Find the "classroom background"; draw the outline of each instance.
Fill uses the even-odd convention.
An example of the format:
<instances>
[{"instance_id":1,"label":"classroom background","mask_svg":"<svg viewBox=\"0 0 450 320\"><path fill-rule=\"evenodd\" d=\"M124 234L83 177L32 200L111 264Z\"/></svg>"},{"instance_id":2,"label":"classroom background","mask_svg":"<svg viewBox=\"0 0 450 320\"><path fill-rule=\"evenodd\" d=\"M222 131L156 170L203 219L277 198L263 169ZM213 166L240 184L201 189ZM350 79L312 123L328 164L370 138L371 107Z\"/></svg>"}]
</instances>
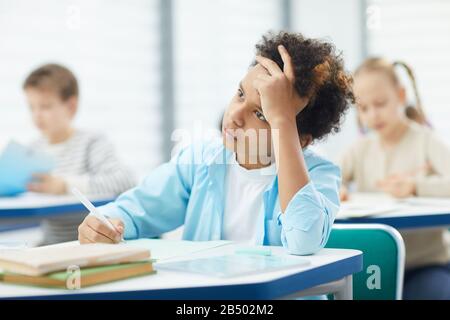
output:
<instances>
[{"instance_id":1,"label":"classroom background","mask_svg":"<svg viewBox=\"0 0 450 320\"><path fill-rule=\"evenodd\" d=\"M0 148L12 138L25 143L36 137L37 133L33 127L21 85L29 71L47 62L61 63L73 70L80 83L80 107L75 126L105 133L113 143L121 158L141 178L154 167L169 158L181 130L186 130L194 136L196 130L217 129L221 113L231 98L254 55L254 45L266 31L282 29L301 32L307 36L331 39L343 53L348 71L352 70L368 56L381 55L391 60L400 59L413 66L426 112L437 132L444 137L450 136L450 130L448 126L450 93L445 87L450 81L450 36L450 2L441 0L422 1L418 0L245 0L130 0L45 0L37 1L15 0L0 0ZM353 109L347 116L342 131L316 146L329 157L334 158L353 141L358 133ZM414 99L410 91L407 98Z\"/></svg>"},{"instance_id":2,"label":"classroom background","mask_svg":"<svg viewBox=\"0 0 450 320\"><path fill-rule=\"evenodd\" d=\"M239 81L254 58L254 44L269 30L287 30L301 32L306 36L329 39L343 52L347 70L352 71L368 56L382 56L392 60L400 59L413 66L425 111L436 132L444 137L450 136L450 130L447 124L450 114L447 104L450 99L450 91L444 87L450 82L450 57L448 53L450 46L450 2L441 0L245 0L130 0L57 0L25 1L0 0L0 149L11 139L27 144L39 135L32 123L28 106L21 85L29 72L44 63L55 62L66 66L74 72L80 87L80 103L74 126L105 134L113 144L119 157L140 180L153 168L170 158L177 144L189 143L185 138L197 139L216 131L223 112L235 91ZM350 108L340 132L313 146L317 151L334 160L359 136L354 109ZM414 96L408 80L402 72L410 101L414 104Z\"/></svg>"},{"instance_id":3,"label":"classroom background","mask_svg":"<svg viewBox=\"0 0 450 320\"><path fill-rule=\"evenodd\" d=\"M447 87L450 82L450 1L444 0L152 0L0 0L0 152L12 139L26 145L38 137L39 133L33 124L22 85L29 72L46 63L57 63L67 67L74 72L80 87L79 109L75 119L74 127L104 134L111 141L120 159L140 181L154 168L171 158L179 146L194 140L221 134L219 124L225 109L254 58L256 44L267 31L285 30L302 33L306 37L330 40L342 54L348 71L353 72L367 57L380 56L392 61L401 60L413 67L425 114L434 132L450 145L450 109L447 105L450 100L450 91ZM356 110L352 107L348 112L340 132L314 144L311 148L335 161L361 135L356 119ZM17 241L36 245L43 234L39 227L0 232L0 241ZM398 69L398 74L407 91L407 104L417 105L411 83L404 70ZM163 237L179 239L182 233L179 228ZM399 289L403 278L403 269L399 266L398 270ZM448 224L442 223L430 227L441 227Z\"/></svg>"}]
</instances>

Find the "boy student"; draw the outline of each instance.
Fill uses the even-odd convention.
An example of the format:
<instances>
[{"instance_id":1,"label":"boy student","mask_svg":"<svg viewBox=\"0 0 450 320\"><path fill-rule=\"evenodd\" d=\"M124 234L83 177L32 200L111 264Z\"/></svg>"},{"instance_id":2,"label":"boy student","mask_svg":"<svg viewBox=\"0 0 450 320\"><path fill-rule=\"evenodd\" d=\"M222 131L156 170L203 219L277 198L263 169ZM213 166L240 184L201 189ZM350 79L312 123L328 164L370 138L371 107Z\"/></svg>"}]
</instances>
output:
<instances>
[{"instance_id":1,"label":"boy student","mask_svg":"<svg viewBox=\"0 0 450 320\"><path fill-rule=\"evenodd\" d=\"M336 53L333 45L319 40L306 38L296 33L268 33L256 47L256 60L240 82L223 118L223 140L218 142L198 143L186 148L170 161L156 169L137 187L123 194L114 202L98 209L110 218L116 229L112 231L94 217L87 217L79 228L79 239L81 243L102 242L117 243L122 235L127 239L156 236L184 225L183 238L189 240L206 240L223 239L247 242L253 244L282 245L292 254L304 255L316 253L327 241L339 204L340 171L337 166L313 153L306 146L338 129L341 117L353 98L350 79L344 71L341 56Z\"/></svg>"},{"instance_id":2,"label":"boy student","mask_svg":"<svg viewBox=\"0 0 450 320\"><path fill-rule=\"evenodd\" d=\"M55 64L47 64L36 69L25 80L23 87L31 111L32 119L42 136L32 144L32 147L50 154L54 158L56 165L53 171L48 174L36 174L33 181L28 186L29 191L52 194L67 194L74 187L87 194L118 194L134 186L134 180L129 171L118 160L110 143L102 136L74 128L72 123L78 108L79 91L77 81L72 72L63 66ZM77 239L77 227L84 217L80 214L76 214L43 220L42 226L44 234L44 240L42 244L49 244Z\"/></svg>"}]
</instances>

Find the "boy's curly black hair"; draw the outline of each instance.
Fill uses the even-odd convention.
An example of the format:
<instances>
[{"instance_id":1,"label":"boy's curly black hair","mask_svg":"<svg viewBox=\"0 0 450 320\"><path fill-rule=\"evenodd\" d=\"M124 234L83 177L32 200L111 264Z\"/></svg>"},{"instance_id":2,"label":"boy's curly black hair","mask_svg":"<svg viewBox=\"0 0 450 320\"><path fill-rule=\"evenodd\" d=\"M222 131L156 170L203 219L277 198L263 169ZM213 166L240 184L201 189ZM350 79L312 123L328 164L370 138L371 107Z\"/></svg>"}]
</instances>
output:
<instances>
[{"instance_id":1,"label":"boy's curly black hair","mask_svg":"<svg viewBox=\"0 0 450 320\"><path fill-rule=\"evenodd\" d=\"M256 46L256 54L273 60L283 70L283 62L278 50L278 45L284 45L291 57L295 75L295 88L300 97L309 97L309 103L296 117L297 126L299 135L311 135L313 140L320 140L331 132L335 133L339 131L342 117L351 103L355 103L352 88L352 78L344 69L344 65L341 53L337 53L333 44L319 39L309 39L298 33L292 33L283 31L276 34L272 32L265 34L262 39ZM257 65L255 60L252 65Z\"/></svg>"}]
</instances>

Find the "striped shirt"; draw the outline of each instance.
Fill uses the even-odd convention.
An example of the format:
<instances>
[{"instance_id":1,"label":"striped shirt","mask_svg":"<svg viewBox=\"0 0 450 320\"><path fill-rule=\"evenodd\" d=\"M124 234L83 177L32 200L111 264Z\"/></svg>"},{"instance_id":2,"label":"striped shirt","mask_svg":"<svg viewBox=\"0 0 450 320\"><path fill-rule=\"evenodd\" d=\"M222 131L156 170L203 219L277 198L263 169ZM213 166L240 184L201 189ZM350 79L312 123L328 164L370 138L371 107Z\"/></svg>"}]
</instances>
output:
<instances>
[{"instance_id":1,"label":"striped shirt","mask_svg":"<svg viewBox=\"0 0 450 320\"><path fill-rule=\"evenodd\" d=\"M135 186L135 179L130 170L121 164L116 155L112 146L104 136L79 130L76 130L68 140L62 143L54 144L49 144L46 139L40 138L31 145L32 148L48 154L52 156L55 162L55 167L51 174L60 177L64 178L68 190L74 187L78 188L82 193L93 195L117 195ZM74 240L78 237L77 232L78 226L84 218L86 214L78 213L69 215L56 216L50 219L44 220L41 225L44 235L44 240L42 244L48 244Z\"/></svg>"}]
</instances>

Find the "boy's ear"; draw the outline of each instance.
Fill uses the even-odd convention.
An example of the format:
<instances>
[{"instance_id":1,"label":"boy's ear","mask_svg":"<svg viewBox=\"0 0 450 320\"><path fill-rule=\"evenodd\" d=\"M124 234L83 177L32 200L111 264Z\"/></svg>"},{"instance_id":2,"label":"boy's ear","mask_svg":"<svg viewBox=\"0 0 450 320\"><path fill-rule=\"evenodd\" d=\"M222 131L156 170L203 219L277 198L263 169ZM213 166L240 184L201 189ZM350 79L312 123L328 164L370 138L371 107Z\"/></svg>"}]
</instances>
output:
<instances>
[{"instance_id":1,"label":"boy's ear","mask_svg":"<svg viewBox=\"0 0 450 320\"><path fill-rule=\"evenodd\" d=\"M74 117L77 111L78 107L78 97L74 96L73 96L69 98L66 103L69 110L71 116Z\"/></svg>"},{"instance_id":2,"label":"boy's ear","mask_svg":"<svg viewBox=\"0 0 450 320\"><path fill-rule=\"evenodd\" d=\"M302 149L306 148L308 146L312 143L313 140L311 135L309 134L305 135L301 135L300 137L300 141Z\"/></svg>"}]
</instances>

